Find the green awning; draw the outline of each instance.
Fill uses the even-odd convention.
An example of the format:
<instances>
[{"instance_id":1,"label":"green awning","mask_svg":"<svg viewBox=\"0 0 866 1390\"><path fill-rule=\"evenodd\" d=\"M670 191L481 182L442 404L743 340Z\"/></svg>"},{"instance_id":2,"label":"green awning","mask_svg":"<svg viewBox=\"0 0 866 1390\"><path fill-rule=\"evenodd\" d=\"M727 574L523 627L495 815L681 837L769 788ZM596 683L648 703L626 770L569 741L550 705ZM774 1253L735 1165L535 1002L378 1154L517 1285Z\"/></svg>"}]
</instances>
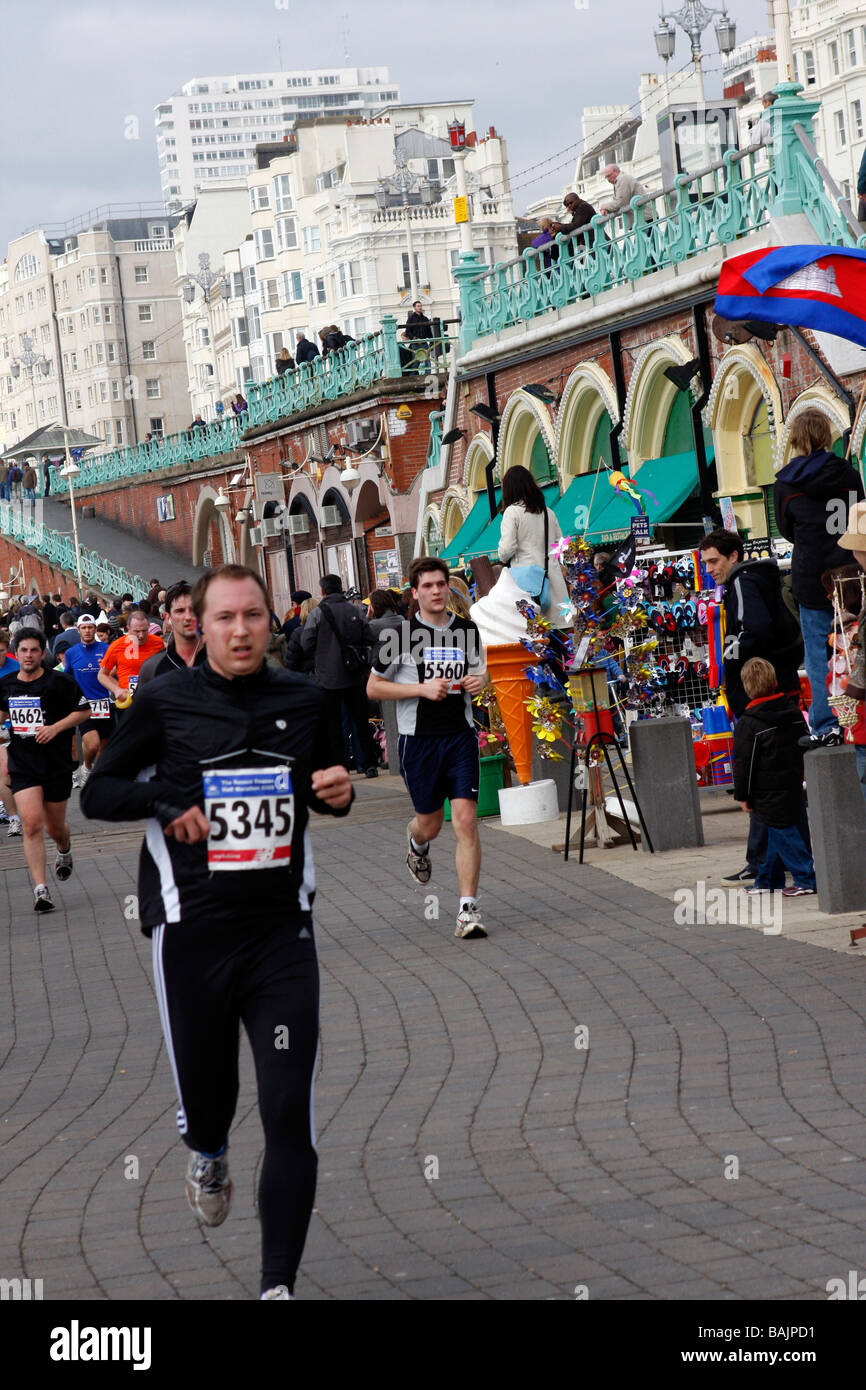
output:
<instances>
[{"instance_id":1,"label":"green awning","mask_svg":"<svg viewBox=\"0 0 866 1390\"><path fill-rule=\"evenodd\" d=\"M450 564L455 564L490 523L490 516L488 496L486 490L478 494L476 500L455 536L438 557ZM495 492L497 505L500 498L500 488Z\"/></svg>"},{"instance_id":2,"label":"green awning","mask_svg":"<svg viewBox=\"0 0 866 1390\"><path fill-rule=\"evenodd\" d=\"M652 524L662 523L674 516L698 485L698 470L695 451L686 452L645 461L635 472L634 481L637 488L645 490L641 500L646 513ZM587 539L593 543L627 534L630 529L631 517L637 514L631 498L612 489L608 486L609 497L603 509L594 508ZM708 464L714 460L714 447L707 443L706 454Z\"/></svg>"},{"instance_id":3,"label":"green awning","mask_svg":"<svg viewBox=\"0 0 866 1390\"><path fill-rule=\"evenodd\" d=\"M467 558L478 555L487 555L494 563L498 562L498 548L501 535L502 514L498 512L496 516L471 545L464 548L462 552ZM560 496L558 483L552 483L541 487L547 506L553 511L554 503Z\"/></svg>"},{"instance_id":4,"label":"green awning","mask_svg":"<svg viewBox=\"0 0 866 1390\"><path fill-rule=\"evenodd\" d=\"M597 481L596 471L576 476L552 508L559 522L564 537L582 534L587 523L587 512L590 524L594 523L610 500L612 491L608 482L608 471L603 469Z\"/></svg>"}]
</instances>

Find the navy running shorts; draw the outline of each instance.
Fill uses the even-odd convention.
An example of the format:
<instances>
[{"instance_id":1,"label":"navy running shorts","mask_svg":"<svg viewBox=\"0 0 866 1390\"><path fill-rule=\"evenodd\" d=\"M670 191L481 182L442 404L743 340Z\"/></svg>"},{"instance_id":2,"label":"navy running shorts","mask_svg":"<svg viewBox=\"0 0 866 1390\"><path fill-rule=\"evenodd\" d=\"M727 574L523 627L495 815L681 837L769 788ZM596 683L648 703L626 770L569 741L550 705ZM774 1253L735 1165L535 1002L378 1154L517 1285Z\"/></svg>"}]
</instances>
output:
<instances>
[{"instance_id":1,"label":"navy running shorts","mask_svg":"<svg viewBox=\"0 0 866 1390\"><path fill-rule=\"evenodd\" d=\"M478 801L480 778L480 761L477 737L474 730L468 728L454 735L411 736L403 734L399 740L400 769L415 811L420 814L431 814L441 809L446 799L464 799Z\"/></svg>"}]
</instances>

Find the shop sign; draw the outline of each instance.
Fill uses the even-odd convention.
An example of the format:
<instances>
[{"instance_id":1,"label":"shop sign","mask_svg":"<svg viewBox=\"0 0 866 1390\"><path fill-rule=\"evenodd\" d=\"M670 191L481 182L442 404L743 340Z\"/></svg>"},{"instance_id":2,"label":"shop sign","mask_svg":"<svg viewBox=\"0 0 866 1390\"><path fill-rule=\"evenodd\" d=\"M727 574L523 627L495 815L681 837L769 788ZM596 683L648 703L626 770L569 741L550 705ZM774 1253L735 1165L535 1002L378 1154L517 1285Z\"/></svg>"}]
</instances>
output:
<instances>
[{"instance_id":1,"label":"shop sign","mask_svg":"<svg viewBox=\"0 0 866 1390\"><path fill-rule=\"evenodd\" d=\"M374 551L372 557L375 583L375 587L380 589L401 586L401 568L398 549Z\"/></svg>"}]
</instances>

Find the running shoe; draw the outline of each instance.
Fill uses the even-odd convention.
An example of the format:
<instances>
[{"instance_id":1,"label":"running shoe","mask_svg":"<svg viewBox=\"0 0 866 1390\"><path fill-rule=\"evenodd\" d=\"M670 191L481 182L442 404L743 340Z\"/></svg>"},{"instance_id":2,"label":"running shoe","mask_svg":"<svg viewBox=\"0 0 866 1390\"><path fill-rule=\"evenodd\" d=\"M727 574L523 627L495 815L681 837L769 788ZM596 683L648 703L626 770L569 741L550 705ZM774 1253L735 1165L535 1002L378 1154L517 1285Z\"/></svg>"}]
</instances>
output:
<instances>
[{"instance_id":1,"label":"running shoe","mask_svg":"<svg viewBox=\"0 0 866 1390\"><path fill-rule=\"evenodd\" d=\"M480 912L476 903L472 903L458 913L455 936L462 939L486 938L488 934L481 920Z\"/></svg>"},{"instance_id":2,"label":"running shoe","mask_svg":"<svg viewBox=\"0 0 866 1390\"><path fill-rule=\"evenodd\" d=\"M225 1155L218 1158L208 1158L194 1150L190 1155L185 1182L185 1188L188 1202L200 1223L215 1228L224 1222L229 1213L233 1188Z\"/></svg>"},{"instance_id":3,"label":"running shoe","mask_svg":"<svg viewBox=\"0 0 866 1390\"><path fill-rule=\"evenodd\" d=\"M783 888L781 891L783 897L792 897L808 895L815 895L817 890L813 888L809 888L794 884L792 886Z\"/></svg>"},{"instance_id":4,"label":"running shoe","mask_svg":"<svg viewBox=\"0 0 866 1390\"><path fill-rule=\"evenodd\" d=\"M279 1285L265 1291L261 1294L260 1301L271 1300L280 1300L285 1301L292 1300L293 1296L289 1292L287 1286L283 1285Z\"/></svg>"},{"instance_id":5,"label":"running shoe","mask_svg":"<svg viewBox=\"0 0 866 1390\"><path fill-rule=\"evenodd\" d=\"M79 790L83 790L87 784L90 774L90 770L83 765L78 769L78 780L77 785Z\"/></svg>"},{"instance_id":6,"label":"running shoe","mask_svg":"<svg viewBox=\"0 0 866 1390\"><path fill-rule=\"evenodd\" d=\"M66 852L58 852L54 867L55 874L60 881L65 881L69 879L73 870L73 861L70 844L70 849Z\"/></svg>"},{"instance_id":7,"label":"running shoe","mask_svg":"<svg viewBox=\"0 0 866 1390\"><path fill-rule=\"evenodd\" d=\"M9 816L9 821L7 833L8 837L20 837L22 834L22 827L20 817L16 815Z\"/></svg>"},{"instance_id":8,"label":"running shoe","mask_svg":"<svg viewBox=\"0 0 866 1390\"><path fill-rule=\"evenodd\" d=\"M8 814L2 802L0 802L0 824L8 824L9 818Z\"/></svg>"},{"instance_id":9,"label":"running shoe","mask_svg":"<svg viewBox=\"0 0 866 1390\"><path fill-rule=\"evenodd\" d=\"M80 786L79 779L79 769L77 768L73 770L72 777L72 788L76 789Z\"/></svg>"},{"instance_id":10,"label":"running shoe","mask_svg":"<svg viewBox=\"0 0 866 1390\"><path fill-rule=\"evenodd\" d=\"M45 913L55 910L55 906L50 898L49 891L46 885L40 884L34 889L34 910L41 913Z\"/></svg>"},{"instance_id":11,"label":"running shoe","mask_svg":"<svg viewBox=\"0 0 866 1390\"><path fill-rule=\"evenodd\" d=\"M417 882L422 885L429 883L432 873L432 867L428 850L421 854L412 846L411 823L407 828L407 866L410 873Z\"/></svg>"},{"instance_id":12,"label":"running shoe","mask_svg":"<svg viewBox=\"0 0 866 1390\"><path fill-rule=\"evenodd\" d=\"M756 877L756 870L752 869L748 864L745 867L738 871L723 877L722 882L729 883L749 882Z\"/></svg>"},{"instance_id":13,"label":"running shoe","mask_svg":"<svg viewBox=\"0 0 866 1390\"><path fill-rule=\"evenodd\" d=\"M821 734L810 733L798 739L798 746L805 751L809 751L821 748L841 745L843 741L843 736L840 729L836 727Z\"/></svg>"}]
</instances>

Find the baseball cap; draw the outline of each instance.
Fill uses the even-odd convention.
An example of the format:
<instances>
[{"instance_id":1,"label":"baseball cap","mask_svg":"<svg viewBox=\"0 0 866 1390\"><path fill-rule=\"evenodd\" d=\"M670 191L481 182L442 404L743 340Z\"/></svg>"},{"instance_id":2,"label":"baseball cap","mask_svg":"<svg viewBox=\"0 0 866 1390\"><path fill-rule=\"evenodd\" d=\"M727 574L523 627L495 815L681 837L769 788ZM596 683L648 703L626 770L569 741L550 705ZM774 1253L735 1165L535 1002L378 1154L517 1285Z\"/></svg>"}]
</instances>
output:
<instances>
[{"instance_id":1,"label":"baseball cap","mask_svg":"<svg viewBox=\"0 0 866 1390\"><path fill-rule=\"evenodd\" d=\"M95 620L90 613L80 615L75 626L80 627L86 624L90 624L95 626Z\"/></svg>"}]
</instances>

